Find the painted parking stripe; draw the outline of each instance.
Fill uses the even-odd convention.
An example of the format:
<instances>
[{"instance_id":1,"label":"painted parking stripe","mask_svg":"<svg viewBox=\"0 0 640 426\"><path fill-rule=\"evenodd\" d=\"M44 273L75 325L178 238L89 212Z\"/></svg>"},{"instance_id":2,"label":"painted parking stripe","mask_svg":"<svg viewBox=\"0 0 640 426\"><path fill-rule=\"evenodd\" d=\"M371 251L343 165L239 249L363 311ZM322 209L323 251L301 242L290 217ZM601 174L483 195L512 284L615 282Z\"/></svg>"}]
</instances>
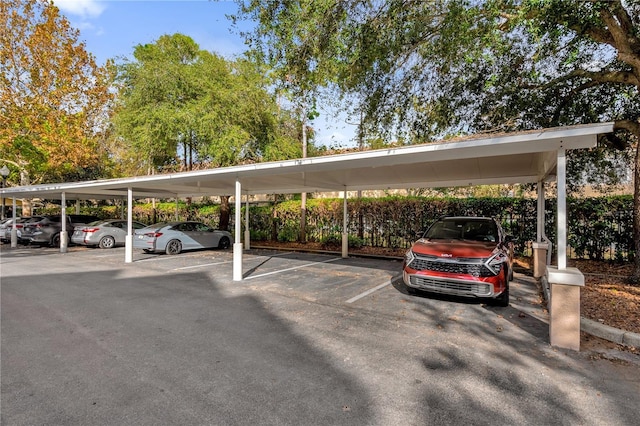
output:
<instances>
[{"instance_id":1,"label":"painted parking stripe","mask_svg":"<svg viewBox=\"0 0 640 426\"><path fill-rule=\"evenodd\" d=\"M248 280L262 277L281 273L302 268L325 263L333 262L342 259L340 258L333 258L328 260L324 261L310 263L280 270L278 270L262 274L250 276L243 279Z\"/></svg>"},{"instance_id":2,"label":"painted parking stripe","mask_svg":"<svg viewBox=\"0 0 640 426\"><path fill-rule=\"evenodd\" d=\"M171 271L176 271L190 269L204 267L218 265L230 263L234 262L232 261L234 260L230 260L228 261L223 261L212 263L203 264L181 267L172 269Z\"/></svg>"},{"instance_id":3,"label":"painted parking stripe","mask_svg":"<svg viewBox=\"0 0 640 426\"><path fill-rule=\"evenodd\" d=\"M289 252L276 253L278 254L261 255L255 254L257 255L247 255L253 258L264 258L279 257L295 253L293 252L287 251Z\"/></svg>"},{"instance_id":4,"label":"painted parking stripe","mask_svg":"<svg viewBox=\"0 0 640 426\"><path fill-rule=\"evenodd\" d=\"M382 284L368 290L346 301L346 303L350 304L379 290L391 284L393 280L397 278L398 277L392 277L390 280Z\"/></svg>"}]
</instances>

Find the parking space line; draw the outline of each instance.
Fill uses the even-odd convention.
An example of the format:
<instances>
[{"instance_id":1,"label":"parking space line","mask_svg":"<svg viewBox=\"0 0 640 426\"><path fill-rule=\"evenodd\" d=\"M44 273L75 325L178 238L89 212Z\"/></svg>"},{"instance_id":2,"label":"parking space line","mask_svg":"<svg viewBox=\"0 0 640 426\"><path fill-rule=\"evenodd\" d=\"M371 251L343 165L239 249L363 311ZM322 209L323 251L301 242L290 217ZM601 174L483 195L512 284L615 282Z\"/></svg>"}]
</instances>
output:
<instances>
[{"instance_id":1,"label":"parking space line","mask_svg":"<svg viewBox=\"0 0 640 426\"><path fill-rule=\"evenodd\" d=\"M247 256L250 256L256 258L268 258L284 256L287 255L295 253L293 252L283 252L281 253L269 255L263 255L256 254L254 255L250 254Z\"/></svg>"},{"instance_id":2,"label":"parking space line","mask_svg":"<svg viewBox=\"0 0 640 426\"><path fill-rule=\"evenodd\" d=\"M203 264L197 265L193 265L182 267L172 269L171 271L185 270L188 269L203 267L210 266L225 264L234 262L232 261L234 260L231 260L227 261L223 261L212 263Z\"/></svg>"},{"instance_id":3,"label":"parking space line","mask_svg":"<svg viewBox=\"0 0 640 426\"><path fill-rule=\"evenodd\" d=\"M319 264L332 262L342 259L340 258L334 258L324 261L315 262L284 269L270 272L262 274L251 276L244 278L244 280L248 280L276 274L302 268Z\"/></svg>"},{"instance_id":4,"label":"parking space line","mask_svg":"<svg viewBox=\"0 0 640 426\"><path fill-rule=\"evenodd\" d=\"M379 290L391 284L392 282L396 277L393 277L384 283L368 290L356 296L355 296L345 302L350 304Z\"/></svg>"}]
</instances>

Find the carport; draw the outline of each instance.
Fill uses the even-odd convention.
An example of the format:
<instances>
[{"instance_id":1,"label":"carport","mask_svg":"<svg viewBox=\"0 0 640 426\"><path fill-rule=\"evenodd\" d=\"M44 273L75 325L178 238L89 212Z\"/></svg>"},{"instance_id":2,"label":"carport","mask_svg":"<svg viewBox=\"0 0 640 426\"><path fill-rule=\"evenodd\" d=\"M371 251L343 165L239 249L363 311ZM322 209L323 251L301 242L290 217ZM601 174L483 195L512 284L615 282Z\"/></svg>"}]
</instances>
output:
<instances>
[{"instance_id":1,"label":"carport","mask_svg":"<svg viewBox=\"0 0 640 426\"><path fill-rule=\"evenodd\" d=\"M535 267L543 271L551 285L551 343L563 347L579 349L579 287L585 283L582 274L574 268L567 268L566 154L567 150L596 147L598 136L613 132L613 123L596 123L591 124L467 138L441 142L335 155L170 174L84 182L51 184L2 189L2 196L13 199L42 197L62 200L63 212L67 201L83 199L127 199L129 227L125 253L125 263L133 262L132 204L134 198L174 198L231 195L235 201L235 241L233 247L233 281L242 281L242 251L249 248L249 221L245 219L245 241L242 243L241 214L242 198L259 194L343 191L345 211L342 239L342 256L347 258L347 197L349 191L391 189L464 186L494 184L536 183L538 187L538 202L537 241L533 244L536 257L544 259L550 242L545 238L544 226L544 184L551 181L557 181L557 266ZM61 237L61 250L66 250L66 239Z\"/></svg>"}]
</instances>

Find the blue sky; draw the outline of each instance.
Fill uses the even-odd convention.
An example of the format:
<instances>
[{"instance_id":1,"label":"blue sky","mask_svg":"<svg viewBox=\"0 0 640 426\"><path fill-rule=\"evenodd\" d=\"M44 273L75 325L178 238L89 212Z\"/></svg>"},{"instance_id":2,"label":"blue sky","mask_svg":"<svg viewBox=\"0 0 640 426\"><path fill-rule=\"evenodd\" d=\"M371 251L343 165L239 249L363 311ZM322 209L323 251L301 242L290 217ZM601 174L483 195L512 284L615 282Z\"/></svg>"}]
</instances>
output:
<instances>
[{"instance_id":1,"label":"blue sky","mask_svg":"<svg viewBox=\"0 0 640 426\"><path fill-rule=\"evenodd\" d=\"M236 12L238 6L232 1L178 0L53 0L75 28L81 31L81 39L100 64L110 58L123 57L130 57L136 45L154 42L163 34L183 33L191 37L200 47L230 59L241 54L246 49L243 41L226 16ZM323 145L355 146L352 140L355 129L341 121L331 117L328 113L323 114L321 109L321 116L312 123L318 134L316 144ZM250 28L252 23L244 23L244 28Z\"/></svg>"}]
</instances>

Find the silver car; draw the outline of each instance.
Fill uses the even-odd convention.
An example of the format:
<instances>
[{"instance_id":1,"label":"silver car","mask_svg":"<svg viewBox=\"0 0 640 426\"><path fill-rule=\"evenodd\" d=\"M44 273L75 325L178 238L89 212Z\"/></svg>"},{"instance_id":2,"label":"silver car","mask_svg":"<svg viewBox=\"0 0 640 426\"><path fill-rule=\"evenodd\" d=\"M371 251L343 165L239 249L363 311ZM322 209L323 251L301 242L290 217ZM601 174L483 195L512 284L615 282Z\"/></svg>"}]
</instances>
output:
<instances>
[{"instance_id":1,"label":"silver car","mask_svg":"<svg viewBox=\"0 0 640 426\"><path fill-rule=\"evenodd\" d=\"M212 248L228 249L231 244L231 234L226 231L214 229L204 223L188 221L186 222L164 222L155 224L135 231L133 246L146 252L164 252L170 255L178 254L184 250Z\"/></svg>"},{"instance_id":2,"label":"silver car","mask_svg":"<svg viewBox=\"0 0 640 426\"><path fill-rule=\"evenodd\" d=\"M15 223L16 221L16 227L18 242L27 243L22 240L22 233L23 229L27 224L32 222L36 222L42 219L42 216L32 216L30 217L17 217ZM9 218L3 222L0 226L0 240L7 243L11 241L11 235L13 227L14 218Z\"/></svg>"},{"instance_id":3,"label":"silver car","mask_svg":"<svg viewBox=\"0 0 640 426\"><path fill-rule=\"evenodd\" d=\"M76 227L71 237L71 242L78 245L95 246L105 249L112 248L120 245L124 245L127 233L127 220L113 219L111 220L101 220L90 223L84 226ZM145 228L146 225L133 221L132 226L134 230Z\"/></svg>"}]
</instances>

